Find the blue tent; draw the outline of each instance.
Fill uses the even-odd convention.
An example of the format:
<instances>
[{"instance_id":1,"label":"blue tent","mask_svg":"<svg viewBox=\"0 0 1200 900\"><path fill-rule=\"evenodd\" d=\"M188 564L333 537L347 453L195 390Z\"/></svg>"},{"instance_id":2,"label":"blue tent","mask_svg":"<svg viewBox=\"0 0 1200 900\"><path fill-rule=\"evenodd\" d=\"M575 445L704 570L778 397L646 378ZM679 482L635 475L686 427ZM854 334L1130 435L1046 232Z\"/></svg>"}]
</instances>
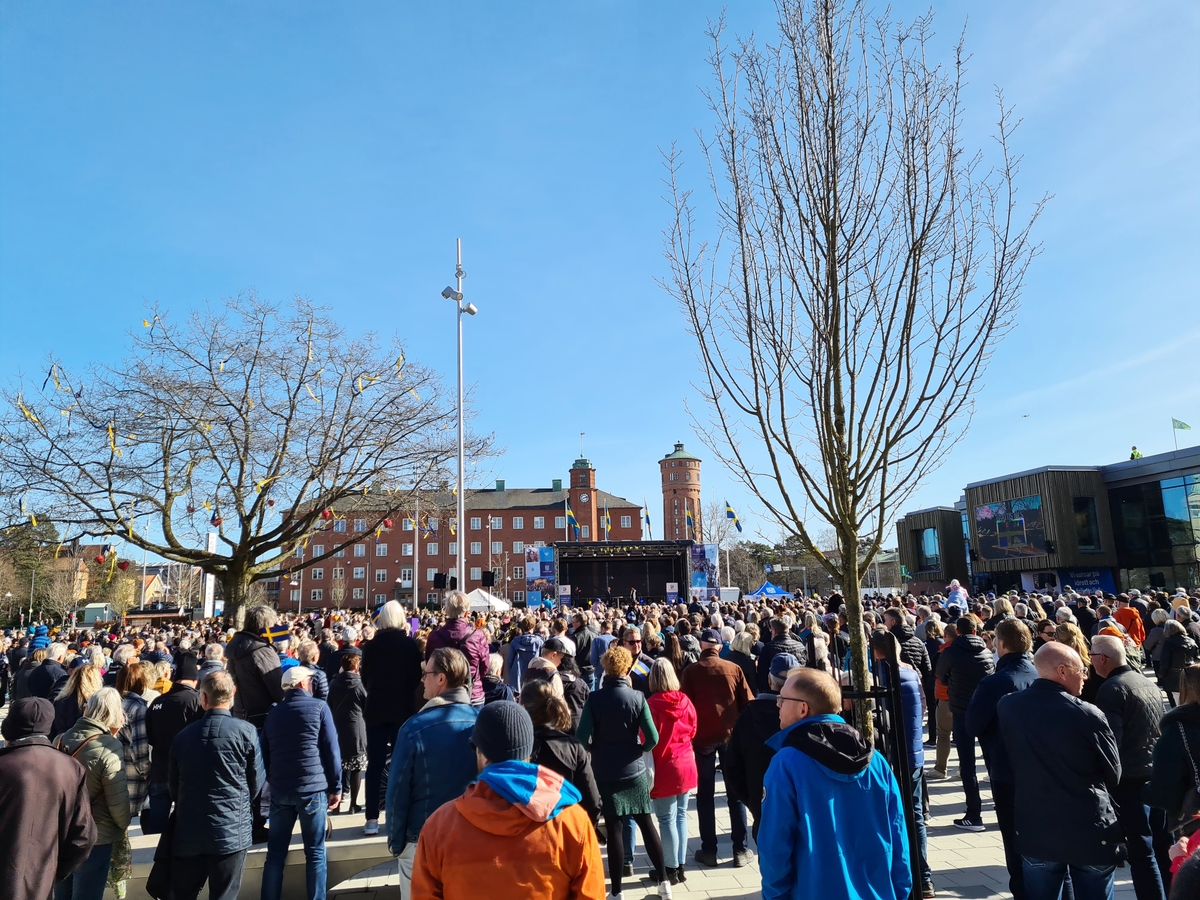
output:
<instances>
[{"instance_id":1,"label":"blue tent","mask_svg":"<svg viewBox=\"0 0 1200 900\"><path fill-rule=\"evenodd\" d=\"M766 598L791 598L793 594L768 581L765 581L763 585L756 590L746 595L747 597Z\"/></svg>"}]
</instances>

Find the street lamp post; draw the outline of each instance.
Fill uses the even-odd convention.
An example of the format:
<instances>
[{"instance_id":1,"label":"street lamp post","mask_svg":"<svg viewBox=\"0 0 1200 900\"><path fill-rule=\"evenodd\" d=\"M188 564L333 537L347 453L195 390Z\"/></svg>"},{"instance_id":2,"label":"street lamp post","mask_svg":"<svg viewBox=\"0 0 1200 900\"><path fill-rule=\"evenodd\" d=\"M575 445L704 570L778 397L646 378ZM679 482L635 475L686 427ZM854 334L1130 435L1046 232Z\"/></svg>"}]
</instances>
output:
<instances>
[{"instance_id":1,"label":"street lamp post","mask_svg":"<svg viewBox=\"0 0 1200 900\"><path fill-rule=\"evenodd\" d=\"M464 457L465 453L464 397L463 378L463 313L474 316L478 310L472 303L463 303L462 281L465 276L461 261L461 239L456 239L456 288L447 287L442 291L442 298L454 300L456 304L458 384L458 443L457 466L457 527L460 539L456 546L456 568L457 582L461 590L465 585L465 556L463 536L465 513Z\"/></svg>"}]
</instances>

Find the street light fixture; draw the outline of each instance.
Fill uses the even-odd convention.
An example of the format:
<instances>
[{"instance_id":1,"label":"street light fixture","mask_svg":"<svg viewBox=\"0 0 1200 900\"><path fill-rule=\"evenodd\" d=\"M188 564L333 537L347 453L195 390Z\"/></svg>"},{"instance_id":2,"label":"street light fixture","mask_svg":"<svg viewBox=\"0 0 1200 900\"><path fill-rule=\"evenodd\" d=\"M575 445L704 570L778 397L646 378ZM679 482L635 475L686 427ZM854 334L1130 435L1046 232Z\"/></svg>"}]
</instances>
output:
<instances>
[{"instance_id":1,"label":"street light fixture","mask_svg":"<svg viewBox=\"0 0 1200 900\"><path fill-rule=\"evenodd\" d=\"M442 298L453 300L456 304L458 363L458 443L457 466L457 522L456 567L457 583L460 589L465 587L465 544L464 540L465 504L464 467L465 439L463 397L463 314L475 316L479 310L471 303L463 303L462 281L465 276L461 261L461 239L456 239L456 287L447 286L442 292ZM416 592L414 588L414 605Z\"/></svg>"}]
</instances>

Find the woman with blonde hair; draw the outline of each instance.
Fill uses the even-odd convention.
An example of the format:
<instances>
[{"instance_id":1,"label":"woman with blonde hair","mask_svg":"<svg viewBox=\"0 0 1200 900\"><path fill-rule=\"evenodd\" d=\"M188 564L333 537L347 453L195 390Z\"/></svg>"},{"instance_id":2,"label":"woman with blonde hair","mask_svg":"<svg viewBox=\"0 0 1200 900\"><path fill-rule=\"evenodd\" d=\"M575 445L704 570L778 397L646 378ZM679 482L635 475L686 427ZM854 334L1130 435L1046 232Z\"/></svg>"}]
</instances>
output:
<instances>
[{"instance_id":1,"label":"woman with blonde hair","mask_svg":"<svg viewBox=\"0 0 1200 900\"><path fill-rule=\"evenodd\" d=\"M132 815L138 814L147 800L151 751L145 722L149 704L145 696L149 691L148 682L153 666L132 660L118 671L116 688L122 694L122 708L125 715L125 723L118 736L123 746Z\"/></svg>"},{"instance_id":2,"label":"woman with blonde hair","mask_svg":"<svg viewBox=\"0 0 1200 900\"><path fill-rule=\"evenodd\" d=\"M621 896L622 879L626 874L624 845L621 836L621 819L628 816L640 831L654 870L652 877L663 897L671 897L671 886L664 868L663 849L654 820L649 778L643 756L658 744L659 734L645 696L633 688L628 677L634 660L626 648L614 644L600 657L604 675L600 688L590 694L582 712L576 737L583 746L591 750L593 771L597 780L608 837L609 875L613 897Z\"/></svg>"},{"instance_id":3,"label":"woman with blonde hair","mask_svg":"<svg viewBox=\"0 0 1200 900\"><path fill-rule=\"evenodd\" d=\"M86 861L55 887L54 900L102 900L115 846L123 844L131 819L129 796L122 745L116 736L125 723L119 692L113 688L102 688L90 697L79 721L56 741L56 746L80 763L86 771L86 785L97 833L96 843Z\"/></svg>"},{"instance_id":4,"label":"woman with blonde hair","mask_svg":"<svg viewBox=\"0 0 1200 900\"><path fill-rule=\"evenodd\" d=\"M1065 644L1078 653L1083 663L1087 666L1088 672L1087 677L1079 698L1085 702L1094 703L1098 691L1104 680L1097 673L1091 663L1089 645L1078 625L1072 622L1064 622L1056 627L1055 638L1057 642Z\"/></svg>"},{"instance_id":5,"label":"woman with blonde hair","mask_svg":"<svg viewBox=\"0 0 1200 900\"><path fill-rule=\"evenodd\" d=\"M65 686L54 701L55 714L51 735L56 737L68 731L82 715L87 702L103 685L101 671L93 665L83 664L72 670Z\"/></svg>"}]
</instances>

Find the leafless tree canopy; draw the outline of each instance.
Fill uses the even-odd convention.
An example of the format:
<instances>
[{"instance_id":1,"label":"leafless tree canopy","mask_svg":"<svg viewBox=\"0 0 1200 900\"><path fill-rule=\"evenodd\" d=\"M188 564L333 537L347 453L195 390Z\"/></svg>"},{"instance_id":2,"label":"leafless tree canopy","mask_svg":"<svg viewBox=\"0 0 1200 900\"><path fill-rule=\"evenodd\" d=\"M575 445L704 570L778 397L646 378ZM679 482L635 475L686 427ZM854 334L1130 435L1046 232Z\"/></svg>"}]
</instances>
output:
<instances>
[{"instance_id":1,"label":"leafless tree canopy","mask_svg":"<svg viewBox=\"0 0 1200 900\"><path fill-rule=\"evenodd\" d=\"M11 390L0 425L0 482L9 517L47 516L69 534L113 535L168 559L198 566L223 581L227 612L241 607L249 585L293 567L290 553L316 531L330 526L328 509L351 510L371 491L370 528L375 528L391 511L379 507L378 494L395 495L395 509L403 506L405 493L436 477L454 453L450 409L435 374L405 359L399 343L383 349L372 335L350 339L323 311L300 299L282 310L249 295L176 323L157 310L135 337L132 355L122 364L76 374L54 359L44 377ZM356 538L334 534L325 555L305 562L319 562ZM216 553L204 549L206 532L219 534Z\"/></svg>"},{"instance_id":2,"label":"leafless tree canopy","mask_svg":"<svg viewBox=\"0 0 1200 900\"><path fill-rule=\"evenodd\" d=\"M721 23L712 28L714 87L708 94L716 121L713 133L702 137L713 203L701 207L681 184L681 157L673 150L668 158L674 217L666 238L671 274L667 287L679 301L697 341L707 415L696 425L716 455L738 476L786 536L794 536L827 566L843 588L854 620L859 570L879 551L888 522L968 425L973 395L997 343L1012 326L1027 269L1037 250L1029 235L1042 203L1020 212L1016 197L1017 160L1008 150L1013 121L1000 96L995 154L966 151L962 127L963 48L960 42L948 67L929 60L930 20L904 25L869 15L863 4L823 0L778 0L779 42L723 44ZM836 529L842 562L831 564L807 530L814 516ZM869 538L865 559L858 551L860 537Z\"/></svg>"}]
</instances>

